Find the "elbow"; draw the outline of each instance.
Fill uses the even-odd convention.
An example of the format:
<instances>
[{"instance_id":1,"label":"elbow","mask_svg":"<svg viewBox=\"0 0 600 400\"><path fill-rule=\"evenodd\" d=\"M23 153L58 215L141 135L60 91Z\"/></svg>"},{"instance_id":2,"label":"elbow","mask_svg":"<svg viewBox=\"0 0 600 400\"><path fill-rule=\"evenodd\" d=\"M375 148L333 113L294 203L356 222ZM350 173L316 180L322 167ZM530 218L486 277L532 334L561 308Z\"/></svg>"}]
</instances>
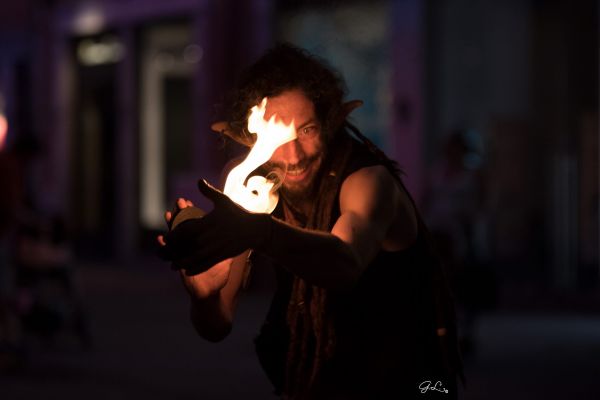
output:
<instances>
[{"instance_id":1,"label":"elbow","mask_svg":"<svg viewBox=\"0 0 600 400\"><path fill-rule=\"evenodd\" d=\"M194 323L195 329L199 336L208 341L212 343L217 343L222 341L231 333L232 329L232 323L225 323L218 326L199 326Z\"/></svg>"},{"instance_id":2,"label":"elbow","mask_svg":"<svg viewBox=\"0 0 600 400\"><path fill-rule=\"evenodd\" d=\"M190 318L193 326L198 335L207 341L215 343L223 340L231 333L233 322L231 315L219 307L204 309L201 308L202 305L196 302L192 302L190 309Z\"/></svg>"},{"instance_id":3,"label":"elbow","mask_svg":"<svg viewBox=\"0 0 600 400\"><path fill-rule=\"evenodd\" d=\"M232 329L231 325L225 329L220 330L216 331L207 332L202 335L201 336L206 340L212 343L217 343L223 341L230 333Z\"/></svg>"},{"instance_id":4,"label":"elbow","mask_svg":"<svg viewBox=\"0 0 600 400\"><path fill-rule=\"evenodd\" d=\"M347 253L346 255L347 259L347 265L346 269L347 273L345 279L343 283L343 290L350 290L355 288L359 281L365 268L363 267L364 262L356 251L350 247L346 245Z\"/></svg>"}]
</instances>

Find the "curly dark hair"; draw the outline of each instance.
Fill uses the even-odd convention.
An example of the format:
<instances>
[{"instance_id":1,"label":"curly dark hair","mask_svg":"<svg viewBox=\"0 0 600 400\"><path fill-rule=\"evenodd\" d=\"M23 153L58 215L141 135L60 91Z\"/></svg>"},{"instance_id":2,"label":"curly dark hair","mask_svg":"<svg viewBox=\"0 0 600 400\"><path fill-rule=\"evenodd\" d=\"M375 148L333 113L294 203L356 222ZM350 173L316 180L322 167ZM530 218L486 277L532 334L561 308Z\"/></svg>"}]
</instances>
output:
<instances>
[{"instance_id":1,"label":"curly dark hair","mask_svg":"<svg viewBox=\"0 0 600 400\"><path fill-rule=\"evenodd\" d=\"M246 130L247 119L250 108L260 103L262 98L276 96L287 90L300 89L315 106L315 112L325 136L325 142L329 141L336 129L337 118L341 110L342 102L347 90L345 82L341 75L325 61L306 51L288 43L281 43L268 50L259 60L244 71L241 75L236 89L230 96L227 106L229 117L229 125L237 135L245 136L246 141L249 134Z\"/></svg>"}]
</instances>

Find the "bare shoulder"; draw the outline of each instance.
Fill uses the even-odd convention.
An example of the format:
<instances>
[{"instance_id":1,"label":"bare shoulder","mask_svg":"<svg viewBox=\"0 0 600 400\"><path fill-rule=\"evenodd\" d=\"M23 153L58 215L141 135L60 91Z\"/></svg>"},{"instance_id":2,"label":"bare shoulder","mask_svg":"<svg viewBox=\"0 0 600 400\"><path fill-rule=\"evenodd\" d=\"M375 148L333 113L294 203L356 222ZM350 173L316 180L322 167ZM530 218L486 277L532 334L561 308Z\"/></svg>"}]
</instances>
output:
<instances>
[{"instance_id":1,"label":"bare shoulder","mask_svg":"<svg viewBox=\"0 0 600 400\"><path fill-rule=\"evenodd\" d=\"M360 169L348 176L342 184L340 195L340 212L349 211L359 213L373 222L383 224L387 227L383 246L385 250L394 251L403 249L411 245L417 237L418 225L415 208L408 194L387 168L381 165L377 165Z\"/></svg>"},{"instance_id":2,"label":"bare shoulder","mask_svg":"<svg viewBox=\"0 0 600 400\"><path fill-rule=\"evenodd\" d=\"M390 203L396 203L400 198L402 193L395 179L387 169L381 165L377 165L359 169L348 176L342 184L340 195L340 205L349 204L356 202L379 203L381 202L386 204L378 204L378 206L383 206Z\"/></svg>"}]
</instances>

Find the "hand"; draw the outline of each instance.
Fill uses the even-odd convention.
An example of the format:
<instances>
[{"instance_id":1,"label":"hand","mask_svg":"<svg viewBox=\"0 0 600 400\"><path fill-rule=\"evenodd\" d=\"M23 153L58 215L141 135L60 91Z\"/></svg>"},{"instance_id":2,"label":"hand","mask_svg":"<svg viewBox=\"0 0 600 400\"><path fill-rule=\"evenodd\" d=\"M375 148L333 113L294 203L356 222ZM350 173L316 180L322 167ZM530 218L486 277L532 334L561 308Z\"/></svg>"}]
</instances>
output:
<instances>
[{"instance_id":1,"label":"hand","mask_svg":"<svg viewBox=\"0 0 600 400\"><path fill-rule=\"evenodd\" d=\"M266 214L250 213L233 202L225 195L210 185L202 179L198 184L199 189L203 195L211 200L214 205L213 211L201 218L186 220L162 238L168 259L172 260L175 266L186 270L186 274L191 275L197 274L224 260L235 256L248 249L259 249L269 241L272 221L270 215Z\"/></svg>"},{"instance_id":2,"label":"hand","mask_svg":"<svg viewBox=\"0 0 600 400\"><path fill-rule=\"evenodd\" d=\"M172 220L174 216L182 210L188 207L193 207L193 203L189 200L180 198L176 201L175 208L171 211L166 211L164 214L164 218L168 228L171 229ZM159 251L159 256L166 260L171 260L168 255L165 248L166 244L164 239L164 235L158 235L157 240L160 246Z\"/></svg>"},{"instance_id":3,"label":"hand","mask_svg":"<svg viewBox=\"0 0 600 400\"><path fill-rule=\"evenodd\" d=\"M199 299L207 298L217 293L225 286L228 281L231 267L231 260L229 259L218 263L205 271L195 275L187 275L184 269L180 269L180 274L184 285L189 294L194 298ZM166 211L164 215L165 221L169 227L171 227L175 216L184 209L193 206L192 202L183 198L179 198L176 203L175 209L171 211ZM157 240L161 248L161 252L165 251L166 243L163 235L158 235ZM174 264L172 269L178 269Z\"/></svg>"},{"instance_id":4,"label":"hand","mask_svg":"<svg viewBox=\"0 0 600 400\"><path fill-rule=\"evenodd\" d=\"M173 224L177 225L176 220L177 216L185 209L189 207L193 207L193 203L189 200L180 198L175 202L175 206L172 210L164 212L164 218L169 231L173 230ZM159 245L158 252L158 256L164 260L173 262L173 256L170 251L170 248L166 244L164 235L158 235L157 240ZM178 269L176 266L172 264L172 269Z\"/></svg>"}]
</instances>

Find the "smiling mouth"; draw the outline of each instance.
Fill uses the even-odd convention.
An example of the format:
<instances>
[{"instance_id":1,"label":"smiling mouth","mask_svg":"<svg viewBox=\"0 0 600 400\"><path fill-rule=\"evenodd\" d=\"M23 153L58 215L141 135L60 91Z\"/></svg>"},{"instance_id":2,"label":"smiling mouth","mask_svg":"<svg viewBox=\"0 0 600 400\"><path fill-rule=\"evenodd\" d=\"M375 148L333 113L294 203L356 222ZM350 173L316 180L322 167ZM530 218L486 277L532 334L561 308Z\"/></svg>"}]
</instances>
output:
<instances>
[{"instance_id":1,"label":"smiling mouth","mask_svg":"<svg viewBox=\"0 0 600 400\"><path fill-rule=\"evenodd\" d=\"M309 165L306 165L302 168L296 168L292 170L287 171L285 180L289 182L300 182L306 179L308 175L309 171L311 167L311 163L307 164Z\"/></svg>"},{"instance_id":2,"label":"smiling mouth","mask_svg":"<svg viewBox=\"0 0 600 400\"><path fill-rule=\"evenodd\" d=\"M319 155L302 160L298 163L292 165L283 163L270 163L269 168L280 170L283 183L287 182L293 184L299 183L304 180L309 178L309 177L318 167Z\"/></svg>"},{"instance_id":3,"label":"smiling mouth","mask_svg":"<svg viewBox=\"0 0 600 400\"><path fill-rule=\"evenodd\" d=\"M296 169L292 171L289 171L288 169L287 174L289 176L299 176L303 174L307 171L308 167L305 167L301 169Z\"/></svg>"}]
</instances>

